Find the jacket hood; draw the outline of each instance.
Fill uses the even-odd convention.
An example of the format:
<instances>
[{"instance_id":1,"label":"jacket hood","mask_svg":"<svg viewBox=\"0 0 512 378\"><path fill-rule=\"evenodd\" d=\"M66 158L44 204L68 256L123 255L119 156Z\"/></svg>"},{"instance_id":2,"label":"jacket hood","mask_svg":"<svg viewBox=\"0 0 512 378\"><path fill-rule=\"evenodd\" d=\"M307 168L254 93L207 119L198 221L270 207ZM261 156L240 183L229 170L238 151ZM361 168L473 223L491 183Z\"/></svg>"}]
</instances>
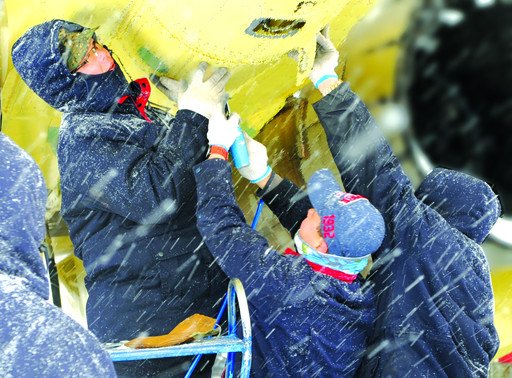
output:
<instances>
[{"instance_id":1,"label":"jacket hood","mask_svg":"<svg viewBox=\"0 0 512 378\"><path fill-rule=\"evenodd\" d=\"M481 180L461 172L441 168L437 168L427 175L415 193L416 197L435 210L452 226L479 244L483 242L500 216L502 211L499 199L488 184Z\"/></svg>"},{"instance_id":2,"label":"jacket hood","mask_svg":"<svg viewBox=\"0 0 512 378\"><path fill-rule=\"evenodd\" d=\"M27 85L40 97L54 108L62 112L105 111L110 109L116 104L117 100L126 89L128 84L117 64L115 70L99 75L72 74L67 67L59 49L58 33L62 27L70 31L81 31L84 27L74 23L62 20L53 20L35 26L30 29L14 43L12 50L12 58L14 66Z\"/></svg>"},{"instance_id":3,"label":"jacket hood","mask_svg":"<svg viewBox=\"0 0 512 378\"><path fill-rule=\"evenodd\" d=\"M47 194L45 184L39 168L28 154L20 148L5 135L0 132L0 149L3 161L0 167L0 273L23 278L30 289L46 300L49 296L49 291L47 271L39 254L39 247L44 239L45 231L44 217Z\"/></svg>"}]
</instances>

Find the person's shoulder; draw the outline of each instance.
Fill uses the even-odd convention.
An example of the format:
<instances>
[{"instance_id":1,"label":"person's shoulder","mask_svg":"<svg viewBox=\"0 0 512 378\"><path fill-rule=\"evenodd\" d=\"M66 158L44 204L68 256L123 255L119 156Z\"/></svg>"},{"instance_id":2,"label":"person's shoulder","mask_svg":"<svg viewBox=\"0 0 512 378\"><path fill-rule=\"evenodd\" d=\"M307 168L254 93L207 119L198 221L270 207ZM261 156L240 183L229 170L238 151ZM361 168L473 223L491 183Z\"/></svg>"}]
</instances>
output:
<instances>
[{"instance_id":1,"label":"person's shoulder","mask_svg":"<svg viewBox=\"0 0 512 378\"><path fill-rule=\"evenodd\" d=\"M386 236L386 238L392 239L396 242L407 244L409 249L412 246L406 241L410 241L420 249L422 248L420 241L424 239L429 240L433 235L451 228L439 213L415 197L411 189L407 189L408 192L403 195L400 200L394 204L399 210L394 218L392 219L393 227L388 227L392 234Z\"/></svg>"},{"instance_id":2,"label":"person's shoulder","mask_svg":"<svg viewBox=\"0 0 512 378\"><path fill-rule=\"evenodd\" d=\"M261 256L261 259L271 259L262 266L272 266L268 271L262 271L259 278L253 277L257 280L261 280L261 282L273 282L273 286L267 288L275 294L283 291L288 298L291 293L296 293L291 296L294 297L293 301L299 301L307 298L302 294L304 290L312 289L311 282L316 274L300 256L295 256L279 252L269 247L269 250ZM264 289L267 289L266 284Z\"/></svg>"},{"instance_id":3,"label":"person's shoulder","mask_svg":"<svg viewBox=\"0 0 512 378\"><path fill-rule=\"evenodd\" d=\"M79 370L92 373L101 373L105 376L113 376L113 369L107 354L103 350L98 340L88 331L59 309L28 289L23 283L15 285L11 283L8 288L0 283L0 310L9 320L0 336L0 343L7 348L11 345L16 345L15 354L20 355L30 355L31 363L39 363L45 365L41 367L43 371L61 374L66 370L75 369L79 375ZM26 372L32 371L32 367L23 363L23 359L15 358L11 368ZM59 365L54 364L51 359L55 353L64 353ZM2 335L10 335L14 338L3 339ZM40 351L41 345L45 348L44 352Z\"/></svg>"},{"instance_id":4,"label":"person's shoulder","mask_svg":"<svg viewBox=\"0 0 512 378\"><path fill-rule=\"evenodd\" d=\"M141 130L150 128L148 122L131 114L108 113L96 112L88 112L84 113L64 113L59 132L61 138L67 135L72 137L73 139L95 137L111 139L120 139L125 140L126 138L133 137L135 133Z\"/></svg>"},{"instance_id":5,"label":"person's shoulder","mask_svg":"<svg viewBox=\"0 0 512 378\"><path fill-rule=\"evenodd\" d=\"M372 281L363 279L365 278L359 276L352 282L347 282L331 276L315 272L316 276L312 283L315 287L318 293L320 293L327 298L336 298L345 300L346 298L359 299L366 298L369 294L373 296L374 289Z\"/></svg>"}]
</instances>

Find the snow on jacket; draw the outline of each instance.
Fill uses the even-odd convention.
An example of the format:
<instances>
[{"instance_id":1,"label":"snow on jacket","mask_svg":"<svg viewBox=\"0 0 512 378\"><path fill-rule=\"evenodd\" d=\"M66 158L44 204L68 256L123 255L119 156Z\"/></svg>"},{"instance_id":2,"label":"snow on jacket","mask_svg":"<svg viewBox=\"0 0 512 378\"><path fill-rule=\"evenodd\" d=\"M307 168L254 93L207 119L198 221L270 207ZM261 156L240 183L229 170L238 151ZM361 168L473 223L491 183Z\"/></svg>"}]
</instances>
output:
<instances>
[{"instance_id":1,"label":"snow on jacket","mask_svg":"<svg viewBox=\"0 0 512 378\"><path fill-rule=\"evenodd\" d=\"M393 377L418 376L442 377L471 376L487 377L488 367L500 344L493 322L494 306L488 263L482 249L475 240L481 241L500 215L500 205L491 190L480 192L476 195L446 190L444 200L454 202L454 208L468 200L470 211L452 212L447 219L416 197L411 184L364 104L350 89L348 84L344 84L313 105L326 132L329 147L336 163L347 191L367 197L383 216L386 224L386 234L383 244L375 254L373 272L369 278L374 283L377 294L377 316L370 339L370 347L358 373L362 376ZM457 217L470 226L471 232L456 221Z\"/></svg>"},{"instance_id":2,"label":"snow on jacket","mask_svg":"<svg viewBox=\"0 0 512 378\"><path fill-rule=\"evenodd\" d=\"M361 353L365 350L368 327L375 316L372 288L359 279L350 284L316 272L300 257L283 255L272 249L264 238L248 226L234 196L230 165L221 159L212 159L198 164L195 169L198 195L198 225L208 247L228 276L241 278L247 295L252 325L253 348L252 375L259 377L294 377L301 376L346 377L353 376L360 362ZM289 218L283 225L294 227L298 219ZM298 205L291 211L292 217L302 214ZM290 193L299 190L295 187L289 186ZM288 218L284 213L279 212L280 218Z\"/></svg>"},{"instance_id":3,"label":"snow on jacket","mask_svg":"<svg viewBox=\"0 0 512 378\"><path fill-rule=\"evenodd\" d=\"M195 214L196 194L192 166L204 158L206 145L207 119L191 111L181 109L171 121L151 107L146 110L152 122L145 120L136 109L133 99L141 88L133 82L129 86L119 70L99 75L72 75L62 61L58 48L58 31L63 27L72 30L81 29L79 25L60 20L54 20L34 27L15 43L13 50L13 63L28 86L53 107L64 112L59 133L58 157L62 195L62 214L68 225L76 255L83 260L87 274L85 283L88 291L87 316L89 327L102 341L130 340L141 333L156 335L167 333L180 321L196 312L215 317L218 309L214 307L227 288L227 278L211 257L197 229ZM119 107L116 100L123 93L132 96Z\"/></svg>"},{"instance_id":4,"label":"snow on jacket","mask_svg":"<svg viewBox=\"0 0 512 378\"><path fill-rule=\"evenodd\" d=\"M43 240L45 233L44 219L46 199L46 187L38 167L30 157L7 137L0 133L0 150L2 154L2 163L0 167L0 341L0 376L5 377L62 377L66 376L103 377L115 376L114 368L107 353L102 349L97 339L59 309L48 302L49 294L48 274L39 253L39 247Z\"/></svg>"}]
</instances>

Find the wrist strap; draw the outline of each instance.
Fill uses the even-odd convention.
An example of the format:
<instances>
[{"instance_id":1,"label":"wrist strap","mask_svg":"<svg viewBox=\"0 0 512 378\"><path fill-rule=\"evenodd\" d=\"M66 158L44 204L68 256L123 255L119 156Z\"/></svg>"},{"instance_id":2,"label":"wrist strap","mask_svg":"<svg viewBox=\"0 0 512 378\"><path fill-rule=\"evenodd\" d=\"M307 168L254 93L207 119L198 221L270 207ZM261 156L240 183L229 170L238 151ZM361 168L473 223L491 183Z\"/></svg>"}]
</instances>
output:
<instances>
[{"instance_id":1,"label":"wrist strap","mask_svg":"<svg viewBox=\"0 0 512 378\"><path fill-rule=\"evenodd\" d=\"M256 183L260 181L264 178L271 172L272 172L271 168L267 164L267 167L265 173L258 178L256 179L250 180L251 183Z\"/></svg>"},{"instance_id":2,"label":"wrist strap","mask_svg":"<svg viewBox=\"0 0 512 378\"><path fill-rule=\"evenodd\" d=\"M266 184L262 189L262 193L265 193L268 189L272 182L275 176L275 172L274 174L273 170L269 178L269 179Z\"/></svg>"},{"instance_id":3,"label":"wrist strap","mask_svg":"<svg viewBox=\"0 0 512 378\"><path fill-rule=\"evenodd\" d=\"M314 85L317 90L319 85L326 80L331 78L338 79L338 76L334 74L326 74L318 79Z\"/></svg>"},{"instance_id":4,"label":"wrist strap","mask_svg":"<svg viewBox=\"0 0 512 378\"><path fill-rule=\"evenodd\" d=\"M228 152L224 147L217 145L211 145L210 148L208 155L217 154L222 156L224 160L228 160Z\"/></svg>"}]
</instances>

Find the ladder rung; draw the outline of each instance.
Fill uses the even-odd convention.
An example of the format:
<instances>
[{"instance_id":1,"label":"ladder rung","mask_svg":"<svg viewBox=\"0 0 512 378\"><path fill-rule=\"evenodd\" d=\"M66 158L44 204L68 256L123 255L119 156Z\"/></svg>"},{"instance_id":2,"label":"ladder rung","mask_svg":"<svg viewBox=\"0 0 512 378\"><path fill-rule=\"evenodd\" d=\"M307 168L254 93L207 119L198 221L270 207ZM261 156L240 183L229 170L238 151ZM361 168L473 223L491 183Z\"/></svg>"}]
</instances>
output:
<instances>
[{"instance_id":1,"label":"ladder rung","mask_svg":"<svg viewBox=\"0 0 512 378\"><path fill-rule=\"evenodd\" d=\"M124 361L139 360L170 357L195 355L200 354L212 354L232 352L242 352L250 348L250 344L247 344L238 337L228 335L205 340L197 341L192 343L160 348L151 348L141 349L121 348L108 350L111 357L112 361Z\"/></svg>"}]
</instances>

